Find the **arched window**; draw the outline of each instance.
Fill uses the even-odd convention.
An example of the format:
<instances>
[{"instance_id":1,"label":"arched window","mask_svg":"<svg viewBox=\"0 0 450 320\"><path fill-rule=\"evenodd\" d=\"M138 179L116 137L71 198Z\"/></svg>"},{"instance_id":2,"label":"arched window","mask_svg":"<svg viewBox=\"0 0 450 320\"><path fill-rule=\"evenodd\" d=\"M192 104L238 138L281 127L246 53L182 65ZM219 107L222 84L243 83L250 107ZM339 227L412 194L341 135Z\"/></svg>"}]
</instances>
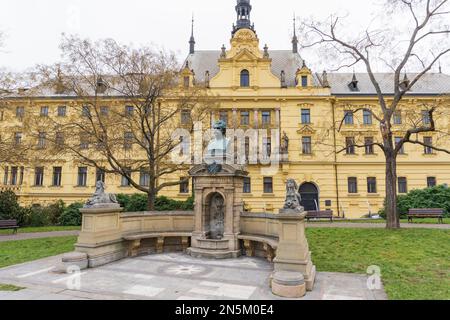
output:
<instances>
[{"instance_id":1,"label":"arched window","mask_svg":"<svg viewBox=\"0 0 450 320\"><path fill-rule=\"evenodd\" d=\"M241 71L240 80L240 86L243 87L249 87L250 85L250 76L249 71L244 69L244 70Z\"/></svg>"}]
</instances>

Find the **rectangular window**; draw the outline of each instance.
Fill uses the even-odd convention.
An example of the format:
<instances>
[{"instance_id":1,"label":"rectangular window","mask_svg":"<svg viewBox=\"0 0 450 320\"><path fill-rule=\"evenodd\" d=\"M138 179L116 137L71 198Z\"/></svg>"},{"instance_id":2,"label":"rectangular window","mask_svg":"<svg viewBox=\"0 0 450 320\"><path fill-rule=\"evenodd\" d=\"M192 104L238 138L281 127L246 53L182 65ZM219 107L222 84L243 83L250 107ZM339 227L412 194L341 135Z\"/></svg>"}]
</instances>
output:
<instances>
[{"instance_id":1,"label":"rectangular window","mask_svg":"<svg viewBox=\"0 0 450 320\"><path fill-rule=\"evenodd\" d=\"M64 137L64 133L62 132L56 132L55 137L55 143L57 147L61 147L63 146L65 141Z\"/></svg>"},{"instance_id":2,"label":"rectangular window","mask_svg":"<svg viewBox=\"0 0 450 320\"><path fill-rule=\"evenodd\" d=\"M368 155L373 155L374 153L374 138L372 137L365 137L365 154Z\"/></svg>"},{"instance_id":3,"label":"rectangular window","mask_svg":"<svg viewBox=\"0 0 450 320\"><path fill-rule=\"evenodd\" d=\"M347 125L353 125L354 123L354 115L353 111L349 110L345 110L347 111L344 111L344 123Z\"/></svg>"},{"instance_id":4,"label":"rectangular window","mask_svg":"<svg viewBox=\"0 0 450 320\"><path fill-rule=\"evenodd\" d=\"M18 167L11 167L11 177L10 184L14 186L18 184Z\"/></svg>"},{"instance_id":5,"label":"rectangular window","mask_svg":"<svg viewBox=\"0 0 450 320\"><path fill-rule=\"evenodd\" d=\"M250 116L249 112L241 112L241 125L243 125L248 126L250 123Z\"/></svg>"},{"instance_id":6,"label":"rectangular window","mask_svg":"<svg viewBox=\"0 0 450 320\"><path fill-rule=\"evenodd\" d=\"M226 111L221 111L219 114L219 120L224 121L227 125L228 123L228 112Z\"/></svg>"},{"instance_id":7,"label":"rectangular window","mask_svg":"<svg viewBox=\"0 0 450 320\"><path fill-rule=\"evenodd\" d=\"M80 148L81 150L85 150L89 149L89 138L88 134L84 133L83 133L81 134L80 135Z\"/></svg>"},{"instance_id":8,"label":"rectangular window","mask_svg":"<svg viewBox=\"0 0 450 320\"><path fill-rule=\"evenodd\" d=\"M432 150L433 142L433 138L431 137L424 137L424 142L425 146L424 149L424 153L428 155L429 154L433 154L433 148Z\"/></svg>"},{"instance_id":9,"label":"rectangular window","mask_svg":"<svg viewBox=\"0 0 450 320\"><path fill-rule=\"evenodd\" d=\"M249 161L250 151L250 139L249 137L245 137L245 157L246 161Z\"/></svg>"},{"instance_id":10,"label":"rectangular window","mask_svg":"<svg viewBox=\"0 0 450 320\"><path fill-rule=\"evenodd\" d=\"M121 186L124 187L128 187L132 184L130 182L126 176L122 175L121 182ZM126 174L129 175L131 175L131 169L127 168L126 170Z\"/></svg>"},{"instance_id":11,"label":"rectangular window","mask_svg":"<svg viewBox=\"0 0 450 320\"><path fill-rule=\"evenodd\" d=\"M422 113L422 121L424 125L430 125L431 123L430 115L428 110L423 110Z\"/></svg>"},{"instance_id":12,"label":"rectangular window","mask_svg":"<svg viewBox=\"0 0 450 320\"><path fill-rule=\"evenodd\" d=\"M405 177L398 177L398 192L402 194L404 194L408 193L407 182L407 178Z\"/></svg>"},{"instance_id":13,"label":"rectangular window","mask_svg":"<svg viewBox=\"0 0 450 320\"><path fill-rule=\"evenodd\" d=\"M20 107L16 107L16 117L20 119L22 119L24 117L25 111L23 106L18 106Z\"/></svg>"},{"instance_id":14,"label":"rectangular window","mask_svg":"<svg viewBox=\"0 0 450 320\"><path fill-rule=\"evenodd\" d=\"M57 116L60 117L66 117L67 113L67 109L66 106L59 106L57 110Z\"/></svg>"},{"instance_id":15,"label":"rectangular window","mask_svg":"<svg viewBox=\"0 0 450 320\"><path fill-rule=\"evenodd\" d=\"M105 183L106 178L106 174L104 170L97 168L96 171L96 182L102 181L101 182Z\"/></svg>"},{"instance_id":16,"label":"rectangular window","mask_svg":"<svg viewBox=\"0 0 450 320\"><path fill-rule=\"evenodd\" d=\"M134 114L134 106L125 106L125 115L128 117L132 117Z\"/></svg>"},{"instance_id":17,"label":"rectangular window","mask_svg":"<svg viewBox=\"0 0 450 320\"><path fill-rule=\"evenodd\" d=\"M357 178L355 177L349 177L348 180L348 193L351 194L357 194L358 192L358 187Z\"/></svg>"},{"instance_id":18,"label":"rectangular window","mask_svg":"<svg viewBox=\"0 0 450 320\"><path fill-rule=\"evenodd\" d=\"M372 125L373 123L372 115L372 111L367 109L363 111L363 121L364 125Z\"/></svg>"},{"instance_id":19,"label":"rectangular window","mask_svg":"<svg viewBox=\"0 0 450 320\"><path fill-rule=\"evenodd\" d=\"M247 194L251 193L251 178L247 177L245 179L244 177L243 193L247 193Z\"/></svg>"},{"instance_id":20,"label":"rectangular window","mask_svg":"<svg viewBox=\"0 0 450 320\"><path fill-rule=\"evenodd\" d=\"M10 184L14 186L17 185L18 181L18 167L11 167L11 175Z\"/></svg>"},{"instance_id":21,"label":"rectangular window","mask_svg":"<svg viewBox=\"0 0 450 320\"><path fill-rule=\"evenodd\" d=\"M266 177L263 179L264 189L264 193L267 194L272 194L273 192L273 178L271 177Z\"/></svg>"},{"instance_id":22,"label":"rectangular window","mask_svg":"<svg viewBox=\"0 0 450 320\"><path fill-rule=\"evenodd\" d=\"M428 188L432 188L436 186L437 186L437 181L436 177L427 177L427 186Z\"/></svg>"},{"instance_id":23,"label":"rectangular window","mask_svg":"<svg viewBox=\"0 0 450 320\"><path fill-rule=\"evenodd\" d=\"M311 122L311 110L309 109L302 109L301 112L301 120L302 124L310 124Z\"/></svg>"},{"instance_id":24,"label":"rectangular window","mask_svg":"<svg viewBox=\"0 0 450 320\"><path fill-rule=\"evenodd\" d=\"M109 115L109 107L107 106L101 106L100 108L100 112L101 116L104 116L105 117Z\"/></svg>"},{"instance_id":25,"label":"rectangular window","mask_svg":"<svg viewBox=\"0 0 450 320\"><path fill-rule=\"evenodd\" d=\"M302 153L308 155L312 154L312 138L308 136L306 137L302 137Z\"/></svg>"},{"instance_id":26,"label":"rectangular window","mask_svg":"<svg viewBox=\"0 0 450 320\"><path fill-rule=\"evenodd\" d=\"M86 187L87 185L87 176L88 168L86 167L79 167L78 170L78 180L77 178L78 187Z\"/></svg>"},{"instance_id":27,"label":"rectangular window","mask_svg":"<svg viewBox=\"0 0 450 320\"><path fill-rule=\"evenodd\" d=\"M35 174L34 185L37 186L43 186L44 176L44 167L36 167L35 170Z\"/></svg>"},{"instance_id":28,"label":"rectangular window","mask_svg":"<svg viewBox=\"0 0 450 320\"><path fill-rule=\"evenodd\" d=\"M269 111L263 111L262 114L262 124L263 126L267 126L271 124L271 112Z\"/></svg>"},{"instance_id":29,"label":"rectangular window","mask_svg":"<svg viewBox=\"0 0 450 320\"><path fill-rule=\"evenodd\" d=\"M184 78L184 87L187 88L190 86L190 77L186 76Z\"/></svg>"},{"instance_id":30,"label":"rectangular window","mask_svg":"<svg viewBox=\"0 0 450 320\"><path fill-rule=\"evenodd\" d=\"M369 194L376 194L377 192L377 179L374 177L371 177L367 178L367 189Z\"/></svg>"},{"instance_id":31,"label":"rectangular window","mask_svg":"<svg viewBox=\"0 0 450 320\"><path fill-rule=\"evenodd\" d=\"M354 155L355 153L355 138L353 137L346 137L346 153L349 155Z\"/></svg>"},{"instance_id":32,"label":"rectangular window","mask_svg":"<svg viewBox=\"0 0 450 320\"><path fill-rule=\"evenodd\" d=\"M263 138L263 144L264 156L270 157L271 156L272 148L271 142L271 138Z\"/></svg>"},{"instance_id":33,"label":"rectangular window","mask_svg":"<svg viewBox=\"0 0 450 320\"><path fill-rule=\"evenodd\" d=\"M19 181L19 185L22 185L23 184L24 172L24 167L20 167L20 172Z\"/></svg>"},{"instance_id":34,"label":"rectangular window","mask_svg":"<svg viewBox=\"0 0 450 320\"><path fill-rule=\"evenodd\" d=\"M3 184L6 185L8 184L9 176L9 167L5 167L4 170L4 175Z\"/></svg>"},{"instance_id":35,"label":"rectangular window","mask_svg":"<svg viewBox=\"0 0 450 320\"><path fill-rule=\"evenodd\" d=\"M150 175L147 169L141 169L140 174L140 186L149 187L150 183Z\"/></svg>"},{"instance_id":36,"label":"rectangular window","mask_svg":"<svg viewBox=\"0 0 450 320\"><path fill-rule=\"evenodd\" d=\"M179 189L180 194L188 194L189 192L189 180L183 181L183 180L187 178L180 178L181 183L180 184L180 191Z\"/></svg>"},{"instance_id":37,"label":"rectangular window","mask_svg":"<svg viewBox=\"0 0 450 320\"><path fill-rule=\"evenodd\" d=\"M55 186L61 186L62 180L62 167L54 167L53 170L53 174L52 185Z\"/></svg>"},{"instance_id":38,"label":"rectangular window","mask_svg":"<svg viewBox=\"0 0 450 320\"><path fill-rule=\"evenodd\" d=\"M91 116L90 107L88 106L83 106L82 109L82 117L89 117Z\"/></svg>"},{"instance_id":39,"label":"rectangular window","mask_svg":"<svg viewBox=\"0 0 450 320\"><path fill-rule=\"evenodd\" d=\"M43 117L48 117L49 107L47 106L43 106L42 108L41 106L40 112L40 116Z\"/></svg>"},{"instance_id":40,"label":"rectangular window","mask_svg":"<svg viewBox=\"0 0 450 320\"><path fill-rule=\"evenodd\" d=\"M394 125L401 125L402 123L402 112L400 111L396 111L394 114Z\"/></svg>"},{"instance_id":41,"label":"rectangular window","mask_svg":"<svg viewBox=\"0 0 450 320\"><path fill-rule=\"evenodd\" d=\"M395 146L397 147L402 140L404 138L400 137L395 137ZM399 154L405 154L404 143L399 151Z\"/></svg>"},{"instance_id":42,"label":"rectangular window","mask_svg":"<svg viewBox=\"0 0 450 320\"><path fill-rule=\"evenodd\" d=\"M38 148L43 149L46 147L46 133L44 132L39 132L38 137Z\"/></svg>"},{"instance_id":43,"label":"rectangular window","mask_svg":"<svg viewBox=\"0 0 450 320\"><path fill-rule=\"evenodd\" d=\"M14 141L15 145L20 145L22 142L22 138L23 136L21 132L16 132L14 135Z\"/></svg>"},{"instance_id":44,"label":"rectangular window","mask_svg":"<svg viewBox=\"0 0 450 320\"><path fill-rule=\"evenodd\" d=\"M302 76L301 79L302 87L308 87L308 76Z\"/></svg>"},{"instance_id":45,"label":"rectangular window","mask_svg":"<svg viewBox=\"0 0 450 320\"><path fill-rule=\"evenodd\" d=\"M127 150L131 150L133 145L133 140L134 136L132 132L125 132L124 135L124 149Z\"/></svg>"},{"instance_id":46,"label":"rectangular window","mask_svg":"<svg viewBox=\"0 0 450 320\"><path fill-rule=\"evenodd\" d=\"M181 113L181 124L186 125L190 124L191 122L191 111L189 110L182 110Z\"/></svg>"}]
</instances>

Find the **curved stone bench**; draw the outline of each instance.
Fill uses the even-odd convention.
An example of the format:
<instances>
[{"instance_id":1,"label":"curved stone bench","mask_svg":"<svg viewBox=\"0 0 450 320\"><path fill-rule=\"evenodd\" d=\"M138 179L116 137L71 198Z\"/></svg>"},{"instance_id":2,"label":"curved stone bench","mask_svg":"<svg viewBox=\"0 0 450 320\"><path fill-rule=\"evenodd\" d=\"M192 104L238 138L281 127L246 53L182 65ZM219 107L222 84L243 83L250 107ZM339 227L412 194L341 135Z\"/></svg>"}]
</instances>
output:
<instances>
[{"instance_id":1,"label":"curved stone bench","mask_svg":"<svg viewBox=\"0 0 450 320\"><path fill-rule=\"evenodd\" d=\"M133 233L123 236L123 240L127 241L127 255L133 257L137 256L139 254L139 250L141 246L141 241L147 239L156 239L156 244L155 248L157 253L164 253L165 238L181 238L181 246L183 251L186 251L189 246L189 240L192 235L192 232L143 232L141 233Z\"/></svg>"},{"instance_id":2,"label":"curved stone bench","mask_svg":"<svg viewBox=\"0 0 450 320\"><path fill-rule=\"evenodd\" d=\"M243 241L245 252L247 256L251 257L255 256L256 252L256 244L260 242L263 246L263 249L265 253L265 258L270 262L272 262L275 256L278 245L279 240L275 237L264 236L258 235L252 235L242 234L238 236L238 239Z\"/></svg>"}]
</instances>

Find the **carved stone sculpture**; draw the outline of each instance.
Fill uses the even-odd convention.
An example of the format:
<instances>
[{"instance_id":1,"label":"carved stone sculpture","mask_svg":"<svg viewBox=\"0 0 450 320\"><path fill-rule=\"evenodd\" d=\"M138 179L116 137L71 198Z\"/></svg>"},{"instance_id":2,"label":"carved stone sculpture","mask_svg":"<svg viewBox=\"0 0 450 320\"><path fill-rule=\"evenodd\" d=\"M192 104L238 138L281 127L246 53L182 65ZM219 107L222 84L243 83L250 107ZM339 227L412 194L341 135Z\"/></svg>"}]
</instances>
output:
<instances>
[{"instance_id":1,"label":"carved stone sculpture","mask_svg":"<svg viewBox=\"0 0 450 320\"><path fill-rule=\"evenodd\" d=\"M104 182L100 181L99 180L96 184L96 190L92 197L86 203L84 207L84 208L107 207L120 207L120 205L117 200L115 195L113 194L109 194L105 192L106 187Z\"/></svg>"},{"instance_id":2,"label":"carved stone sculpture","mask_svg":"<svg viewBox=\"0 0 450 320\"><path fill-rule=\"evenodd\" d=\"M287 132L283 132L283 136L281 142L281 149L280 147L281 154L288 154L289 148L289 139L286 133Z\"/></svg>"},{"instance_id":3,"label":"carved stone sculpture","mask_svg":"<svg viewBox=\"0 0 450 320\"><path fill-rule=\"evenodd\" d=\"M288 210L291 211L300 213L304 212L304 208L301 205L301 200L302 202L301 196L298 191L298 186L295 180L291 179L288 179L286 185L287 194L286 197L285 204L283 208L284 211Z\"/></svg>"}]
</instances>

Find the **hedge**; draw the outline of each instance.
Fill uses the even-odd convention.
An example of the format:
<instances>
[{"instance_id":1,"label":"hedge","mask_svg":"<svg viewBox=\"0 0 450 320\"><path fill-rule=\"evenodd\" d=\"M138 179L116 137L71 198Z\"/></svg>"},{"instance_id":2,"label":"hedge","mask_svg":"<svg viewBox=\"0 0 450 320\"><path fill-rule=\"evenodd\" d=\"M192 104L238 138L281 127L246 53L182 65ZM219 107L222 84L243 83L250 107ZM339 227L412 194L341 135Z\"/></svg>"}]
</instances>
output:
<instances>
[{"instance_id":1,"label":"hedge","mask_svg":"<svg viewBox=\"0 0 450 320\"><path fill-rule=\"evenodd\" d=\"M405 217L409 210L409 209L416 208L420 209L423 208L441 208L445 210L445 216L448 217L450 216L450 189L446 186L435 186L437 187L430 188L413 190L406 195L401 195L397 197L397 205L399 213L401 217ZM385 218L385 209L380 211L380 215Z\"/></svg>"}]
</instances>

